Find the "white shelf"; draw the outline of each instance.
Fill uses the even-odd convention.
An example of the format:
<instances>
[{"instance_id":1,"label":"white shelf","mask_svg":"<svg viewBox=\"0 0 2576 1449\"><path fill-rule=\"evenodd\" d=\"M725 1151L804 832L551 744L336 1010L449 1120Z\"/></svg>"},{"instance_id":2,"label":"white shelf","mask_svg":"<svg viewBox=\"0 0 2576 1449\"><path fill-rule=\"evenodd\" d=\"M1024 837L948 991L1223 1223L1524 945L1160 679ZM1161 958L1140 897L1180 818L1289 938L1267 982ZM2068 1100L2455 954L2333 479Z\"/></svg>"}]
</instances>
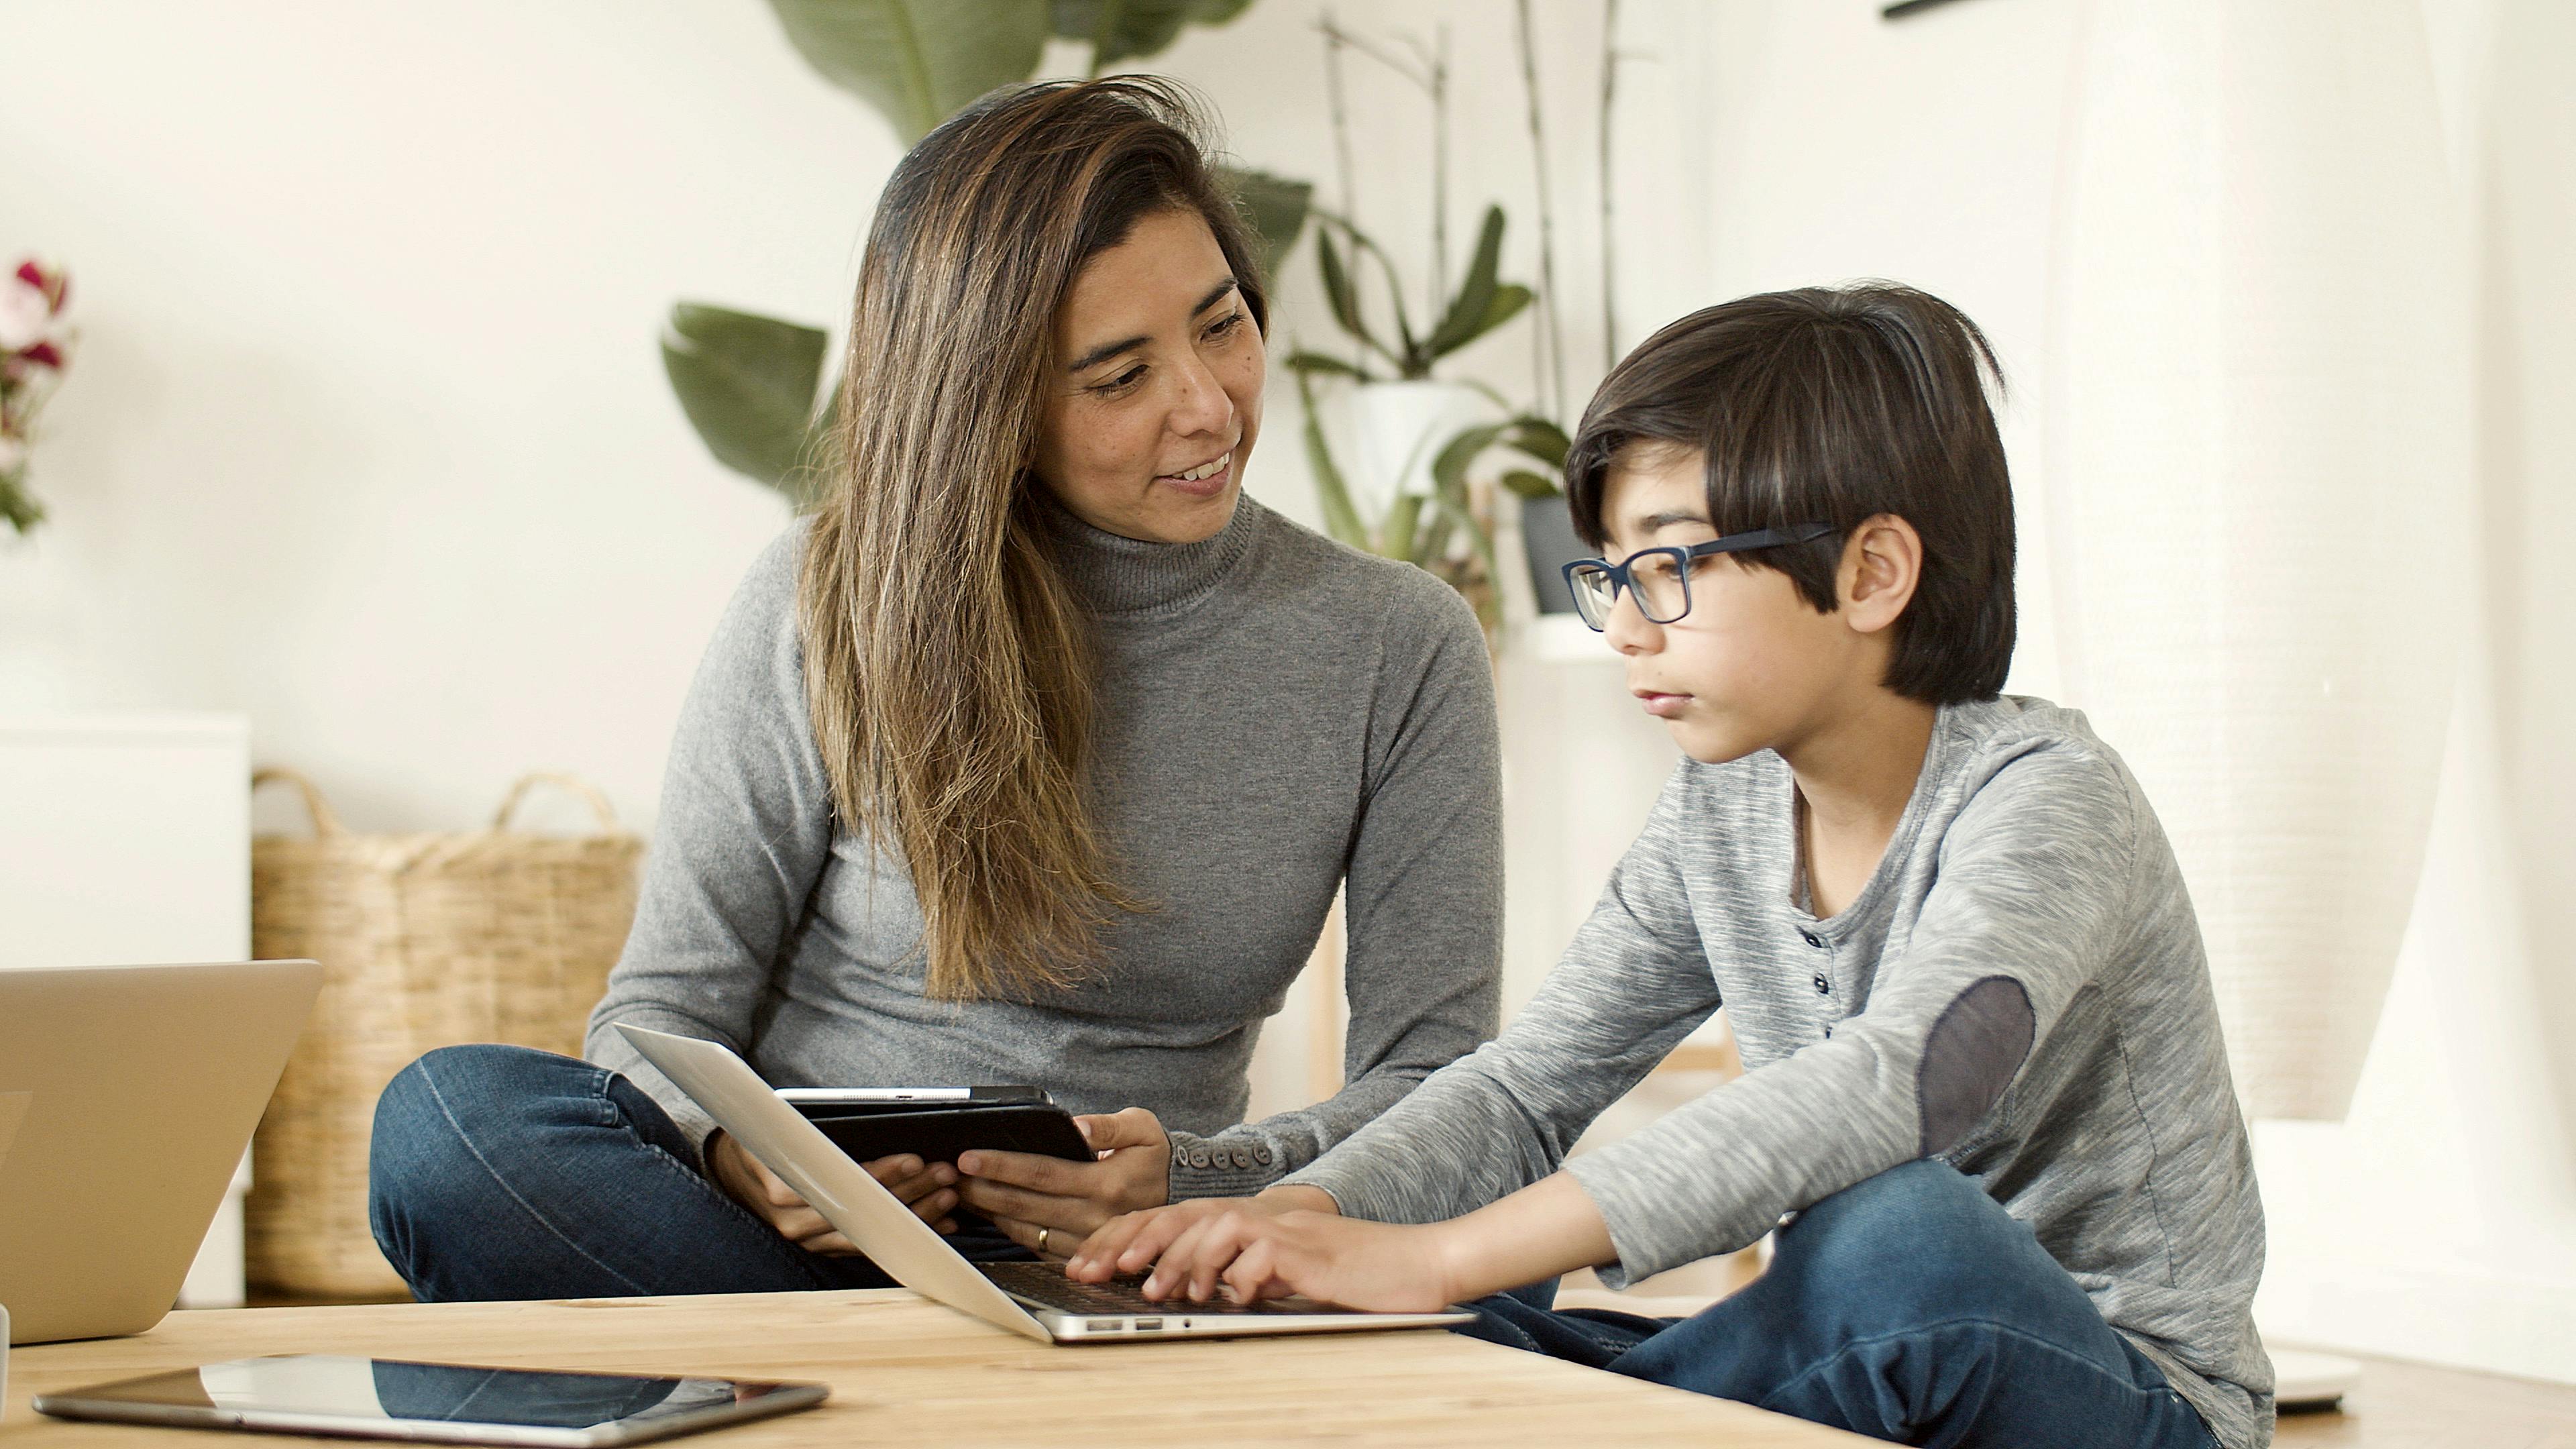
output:
<instances>
[{"instance_id":1,"label":"white shelf","mask_svg":"<svg viewBox=\"0 0 2576 1449\"><path fill-rule=\"evenodd\" d=\"M1623 658L1609 645L1602 634L1590 628L1576 614L1544 614L1513 626L1507 646L1535 660L1552 663L1618 665Z\"/></svg>"}]
</instances>

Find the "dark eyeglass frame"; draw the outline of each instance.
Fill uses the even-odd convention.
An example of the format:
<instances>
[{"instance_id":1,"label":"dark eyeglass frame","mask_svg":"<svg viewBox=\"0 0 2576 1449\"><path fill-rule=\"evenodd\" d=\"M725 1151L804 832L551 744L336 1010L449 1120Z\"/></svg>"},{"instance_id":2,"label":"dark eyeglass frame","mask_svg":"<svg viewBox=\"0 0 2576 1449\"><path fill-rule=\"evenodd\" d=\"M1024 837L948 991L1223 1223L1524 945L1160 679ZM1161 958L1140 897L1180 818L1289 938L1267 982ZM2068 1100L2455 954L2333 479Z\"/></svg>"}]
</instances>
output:
<instances>
[{"instance_id":1,"label":"dark eyeglass frame","mask_svg":"<svg viewBox=\"0 0 2576 1449\"><path fill-rule=\"evenodd\" d=\"M1579 560L1562 565L1561 573L1581 619L1597 633L1606 630L1607 613L1597 622L1582 608L1587 591L1578 576L1597 573L1610 579L1612 608L1623 591L1637 600L1640 614L1653 624L1671 624L1687 616L1691 606L1689 584L1692 562L1713 555L1810 542L1840 531L1833 525L1820 521L1780 528L1766 528L1739 533L1688 546L1670 546L1641 549L1616 564L1604 558ZM1681 588L1680 607L1667 618L1658 618L1646 609L1642 594L1637 592L1631 570L1640 561L1660 556L1670 559Z\"/></svg>"}]
</instances>

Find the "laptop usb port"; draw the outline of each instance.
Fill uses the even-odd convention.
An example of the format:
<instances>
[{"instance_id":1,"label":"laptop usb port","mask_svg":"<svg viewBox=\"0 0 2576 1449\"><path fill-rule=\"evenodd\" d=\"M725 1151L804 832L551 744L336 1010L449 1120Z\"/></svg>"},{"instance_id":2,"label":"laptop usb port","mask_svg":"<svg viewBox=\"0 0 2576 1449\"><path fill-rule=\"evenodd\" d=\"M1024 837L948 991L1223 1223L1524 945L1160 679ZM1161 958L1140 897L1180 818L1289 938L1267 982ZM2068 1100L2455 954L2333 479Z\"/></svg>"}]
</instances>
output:
<instances>
[{"instance_id":1,"label":"laptop usb port","mask_svg":"<svg viewBox=\"0 0 2576 1449\"><path fill-rule=\"evenodd\" d=\"M1141 1318L1134 1321L1134 1330L1140 1332L1161 1330L1164 1325L1164 1320L1160 1318Z\"/></svg>"}]
</instances>

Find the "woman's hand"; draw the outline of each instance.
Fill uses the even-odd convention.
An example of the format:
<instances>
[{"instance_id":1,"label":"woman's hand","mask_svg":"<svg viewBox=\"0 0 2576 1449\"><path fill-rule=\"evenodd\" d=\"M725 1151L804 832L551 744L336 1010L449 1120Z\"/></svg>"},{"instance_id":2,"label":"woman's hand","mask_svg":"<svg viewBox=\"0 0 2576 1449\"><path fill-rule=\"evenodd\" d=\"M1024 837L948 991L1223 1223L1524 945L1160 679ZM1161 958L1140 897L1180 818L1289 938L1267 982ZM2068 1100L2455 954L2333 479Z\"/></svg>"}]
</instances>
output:
<instances>
[{"instance_id":1,"label":"woman's hand","mask_svg":"<svg viewBox=\"0 0 2576 1449\"><path fill-rule=\"evenodd\" d=\"M1207 1301L1220 1291L1239 1303L1297 1294L1353 1309L1430 1313L1447 1307L1458 1298L1446 1274L1442 1224L1426 1227L1383 1224L1299 1208L1282 1209L1253 1201L1227 1202L1221 1211L1194 1213L1162 1251L1142 1289L1149 1298ZM1123 1256L1136 1256L1132 1245Z\"/></svg>"},{"instance_id":2,"label":"woman's hand","mask_svg":"<svg viewBox=\"0 0 2576 1449\"><path fill-rule=\"evenodd\" d=\"M1131 1107L1115 1114L1077 1116L1074 1120L1099 1160L1078 1164L1046 1155L979 1150L962 1154L957 1165L962 1177L958 1189L965 1205L990 1217L1014 1242L1052 1257L1074 1248L1110 1219L1166 1203L1169 1194L1170 1140L1152 1111Z\"/></svg>"},{"instance_id":3,"label":"woman's hand","mask_svg":"<svg viewBox=\"0 0 2576 1449\"><path fill-rule=\"evenodd\" d=\"M859 1250L791 1187L719 1128L706 1140L704 1154L713 1180L729 1195L791 1241L811 1252L854 1256ZM956 1170L946 1163L926 1164L916 1156L905 1155L864 1163L865 1170L940 1232L953 1233L957 1227L949 1215L957 1205Z\"/></svg>"}]
</instances>

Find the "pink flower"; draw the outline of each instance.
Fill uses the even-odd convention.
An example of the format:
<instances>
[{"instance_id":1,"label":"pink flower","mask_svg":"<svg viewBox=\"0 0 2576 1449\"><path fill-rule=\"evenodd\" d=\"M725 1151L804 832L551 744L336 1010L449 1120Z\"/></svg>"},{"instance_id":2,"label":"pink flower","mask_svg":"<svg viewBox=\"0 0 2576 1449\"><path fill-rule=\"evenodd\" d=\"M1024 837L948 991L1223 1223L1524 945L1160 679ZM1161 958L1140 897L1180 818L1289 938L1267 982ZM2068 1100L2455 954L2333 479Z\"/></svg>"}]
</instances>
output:
<instances>
[{"instance_id":1,"label":"pink flower","mask_svg":"<svg viewBox=\"0 0 2576 1449\"><path fill-rule=\"evenodd\" d=\"M20 356L29 363L57 370L63 367L63 356L52 341L41 341L21 352Z\"/></svg>"},{"instance_id":2,"label":"pink flower","mask_svg":"<svg viewBox=\"0 0 2576 1449\"><path fill-rule=\"evenodd\" d=\"M14 274L18 281L45 294L52 314L58 315L68 303L68 273L59 268L47 269L33 258L22 260Z\"/></svg>"}]
</instances>

